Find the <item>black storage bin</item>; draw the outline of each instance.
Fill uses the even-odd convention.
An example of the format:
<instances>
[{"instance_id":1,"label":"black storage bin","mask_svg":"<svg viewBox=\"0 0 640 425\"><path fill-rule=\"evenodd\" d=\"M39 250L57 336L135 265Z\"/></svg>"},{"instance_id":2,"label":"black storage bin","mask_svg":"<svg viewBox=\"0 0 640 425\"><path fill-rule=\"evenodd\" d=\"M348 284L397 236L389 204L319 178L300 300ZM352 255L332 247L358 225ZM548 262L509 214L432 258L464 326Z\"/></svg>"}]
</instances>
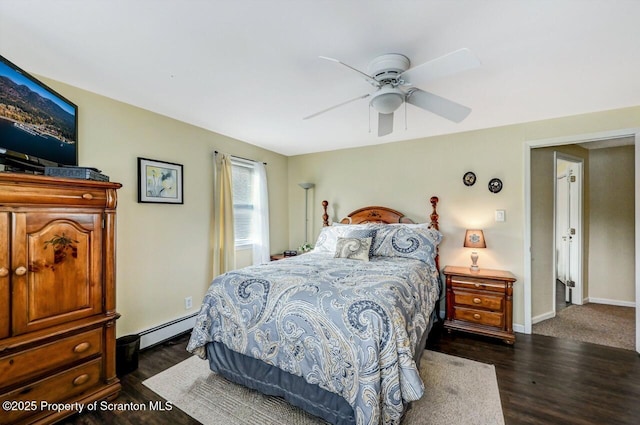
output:
<instances>
[{"instance_id":1,"label":"black storage bin","mask_svg":"<svg viewBox=\"0 0 640 425\"><path fill-rule=\"evenodd\" d=\"M118 338L116 341L116 372L118 376L122 376L134 371L138 368L138 362L140 342L140 335L128 335Z\"/></svg>"}]
</instances>

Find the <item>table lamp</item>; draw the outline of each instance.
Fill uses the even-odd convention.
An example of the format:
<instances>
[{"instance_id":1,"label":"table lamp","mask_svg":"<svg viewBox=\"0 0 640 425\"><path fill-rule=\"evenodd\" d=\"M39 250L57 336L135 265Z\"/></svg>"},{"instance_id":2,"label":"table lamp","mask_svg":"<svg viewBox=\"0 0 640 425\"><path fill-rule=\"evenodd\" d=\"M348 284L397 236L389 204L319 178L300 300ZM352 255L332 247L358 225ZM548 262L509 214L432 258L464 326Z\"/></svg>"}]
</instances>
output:
<instances>
[{"instance_id":1,"label":"table lamp","mask_svg":"<svg viewBox=\"0 0 640 425\"><path fill-rule=\"evenodd\" d=\"M468 229L465 234L464 247L469 248L486 248L485 238L482 229ZM470 267L471 271L478 271L479 269L477 264L478 258L478 253L474 250L471 254L472 263Z\"/></svg>"}]
</instances>

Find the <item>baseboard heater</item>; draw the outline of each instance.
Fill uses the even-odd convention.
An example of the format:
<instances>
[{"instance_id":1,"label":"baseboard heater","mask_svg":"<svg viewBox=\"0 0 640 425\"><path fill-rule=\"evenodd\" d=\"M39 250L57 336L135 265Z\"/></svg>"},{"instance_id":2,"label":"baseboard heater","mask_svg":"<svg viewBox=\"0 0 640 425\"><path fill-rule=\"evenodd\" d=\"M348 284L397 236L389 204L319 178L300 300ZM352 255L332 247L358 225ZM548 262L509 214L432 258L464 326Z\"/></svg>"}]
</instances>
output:
<instances>
[{"instance_id":1,"label":"baseboard heater","mask_svg":"<svg viewBox=\"0 0 640 425\"><path fill-rule=\"evenodd\" d=\"M174 320L157 326L139 333L140 339L140 349L144 349L159 344L185 332L190 331L195 325L197 313L180 318Z\"/></svg>"}]
</instances>

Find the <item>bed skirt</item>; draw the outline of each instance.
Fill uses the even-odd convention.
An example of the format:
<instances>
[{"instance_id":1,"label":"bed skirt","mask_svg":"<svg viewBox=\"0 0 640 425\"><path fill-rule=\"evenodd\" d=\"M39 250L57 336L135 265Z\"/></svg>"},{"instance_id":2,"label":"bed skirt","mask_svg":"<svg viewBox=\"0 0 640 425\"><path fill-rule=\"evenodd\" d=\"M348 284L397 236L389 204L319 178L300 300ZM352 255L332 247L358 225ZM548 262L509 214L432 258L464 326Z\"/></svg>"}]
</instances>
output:
<instances>
[{"instance_id":1,"label":"bed skirt","mask_svg":"<svg viewBox=\"0 0 640 425\"><path fill-rule=\"evenodd\" d=\"M214 372L233 382L258 391L267 395L282 397L291 404L298 407L335 425L355 425L355 417L352 406L341 396L323 389L317 385L308 383L301 377L289 373L259 360L231 350L221 343L209 342L206 347L210 368ZM435 313L437 307L431 317L429 330L425 332L414 356L415 362L418 367L425 347L428 335L437 317Z\"/></svg>"},{"instance_id":2,"label":"bed skirt","mask_svg":"<svg viewBox=\"0 0 640 425\"><path fill-rule=\"evenodd\" d=\"M291 404L298 407L335 425L346 425L356 423L352 407L340 396L325 390L316 385L307 383L303 378L289 373L261 361L229 349L223 343L209 342L206 347L211 370L231 381L267 395L282 397Z\"/></svg>"}]
</instances>

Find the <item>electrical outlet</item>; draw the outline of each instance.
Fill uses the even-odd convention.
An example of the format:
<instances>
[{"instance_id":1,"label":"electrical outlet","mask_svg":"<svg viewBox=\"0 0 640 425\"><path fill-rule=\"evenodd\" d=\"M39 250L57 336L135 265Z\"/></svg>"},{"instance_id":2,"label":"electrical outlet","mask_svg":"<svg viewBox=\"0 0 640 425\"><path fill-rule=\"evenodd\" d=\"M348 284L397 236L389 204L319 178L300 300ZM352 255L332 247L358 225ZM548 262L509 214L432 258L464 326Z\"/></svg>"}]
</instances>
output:
<instances>
[{"instance_id":1,"label":"electrical outlet","mask_svg":"<svg viewBox=\"0 0 640 425\"><path fill-rule=\"evenodd\" d=\"M184 301L185 305L185 310L187 310L191 309L193 305L193 301L191 296L187 296L189 297L185 297Z\"/></svg>"}]
</instances>

